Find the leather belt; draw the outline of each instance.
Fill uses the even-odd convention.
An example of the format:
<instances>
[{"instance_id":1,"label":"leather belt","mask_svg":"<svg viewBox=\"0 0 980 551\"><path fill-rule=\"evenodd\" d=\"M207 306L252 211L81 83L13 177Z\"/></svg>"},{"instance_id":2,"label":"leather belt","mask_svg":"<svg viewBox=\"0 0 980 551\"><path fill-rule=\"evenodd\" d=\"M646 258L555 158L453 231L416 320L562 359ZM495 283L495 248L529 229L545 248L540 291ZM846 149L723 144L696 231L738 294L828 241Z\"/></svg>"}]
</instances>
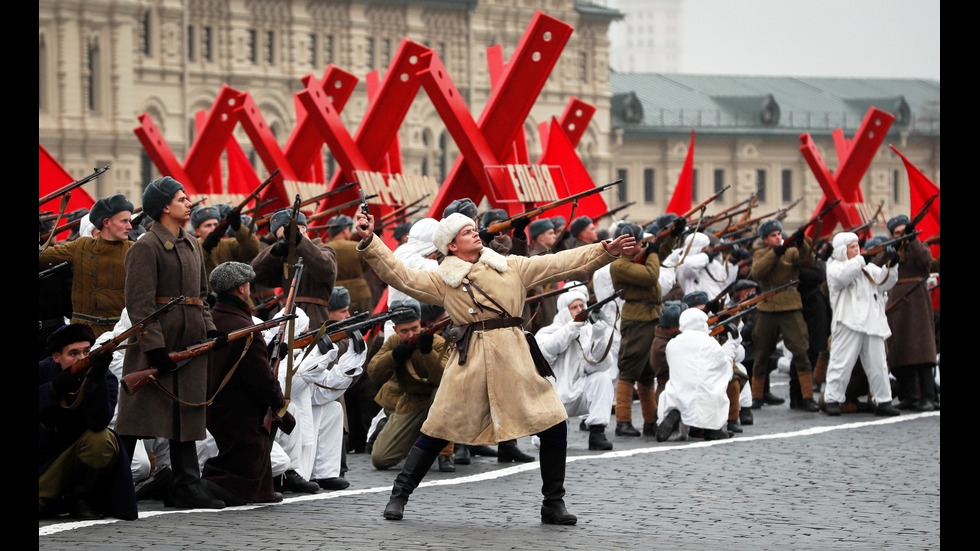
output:
<instances>
[{"instance_id":1,"label":"leather belt","mask_svg":"<svg viewBox=\"0 0 980 551\"><path fill-rule=\"evenodd\" d=\"M204 301L199 298L185 298L184 300L177 303L177 305L181 305L204 306ZM172 298L168 297L155 297L155 304L167 304L171 302Z\"/></svg>"},{"instance_id":2,"label":"leather belt","mask_svg":"<svg viewBox=\"0 0 980 551\"><path fill-rule=\"evenodd\" d=\"M465 365L468 354L469 341L474 331L485 331L511 327L518 327L522 325L523 321L521 317L507 317L505 318L494 318L451 327L446 331L446 335L456 346L458 354L458 365Z\"/></svg>"},{"instance_id":3,"label":"leather belt","mask_svg":"<svg viewBox=\"0 0 980 551\"><path fill-rule=\"evenodd\" d=\"M907 278L901 278L896 281L896 284L905 283L919 283L923 280L922 279L921 277L911 277Z\"/></svg>"},{"instance_id":4,"label":"leather belt","mask_svg":"<svg viewBox=\"0 0 980 551\"><path fill-rule=\"evenodd\" d=\"M72 318L100 325L113 325L119 322L120 318L118 317L113 318L105 317L91 316L75 312L74 311Z\"/></svg>"},{"instance_id":5,"label":"leather belt","mask_svg":"<svg viewBox=\"0 0 980 551\"><path fill-rule=\"evenodd\" d=\"M295 299L296 302L309 303L315 304L326 307L330 309L329 301L321 299L315 297L303 296L297 296Z\"/></svg>"}]
</instances>

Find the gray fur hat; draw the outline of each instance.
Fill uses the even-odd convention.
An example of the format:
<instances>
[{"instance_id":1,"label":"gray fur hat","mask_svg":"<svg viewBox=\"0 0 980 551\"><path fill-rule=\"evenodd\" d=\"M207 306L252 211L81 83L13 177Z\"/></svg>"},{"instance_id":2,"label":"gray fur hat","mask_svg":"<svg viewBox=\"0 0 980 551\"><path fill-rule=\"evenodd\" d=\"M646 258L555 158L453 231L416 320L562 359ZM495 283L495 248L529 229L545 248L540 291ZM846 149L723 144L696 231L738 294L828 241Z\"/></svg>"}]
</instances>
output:
<instances>
[{"instance_id":1,"label":"gray fur hat","mask_svg":"<svg viewBox=\"0 0 980 551\"><path fill-rule=\"evenodd\" d=\"M507 212L503 209L490 209L484 213L480 226L482 229L486 229L495 222L506 220L508 216Z\"/></svg>"},{"instance_id":2,"label":"gray fur hat","mask_svg":"<svg viewBox=\"0 0 980 551\"><path fill-rule=\"evenodd\" d=\"M425 304L421 304L421 320L423 324L425 323L434 321L440 317L445 313L445 308L439 305Z\"/></svg>"},{"instance_id":3,"label":"gray fur hat","mask_svg":"<svg viewBox=\"0 0 980 551\"><path fill-rule=\"evenodd\" d=\"M335 236L345 230L352 228L353 222L352 218L342 214L338 214L328 220L326 227L329 228L329 233L331 237Z\"/></svg>"},{"instance_id":4,"label":"gray fur hat","mask_svg":"<svg viewBox=\"0 0 980 551\"><path fill-rule=\"evenodd\" d=\"M879 236L874 236L866 240L863 248L867 250L873 249L882 243L891 238L884 236Z\"/></svg>"},{"instance_id":5,"label":"gray fur hat","mask_svg":"<svg viewBox=\"0 0 980 551\"><path fill-rule=\"evenodd\" d=\"M246 283L251 283L256 276L254 269L249 264L233 261L229 261L218 265L211 273L209 277L209 282L213 291L217 293L225 293Z\"/></svg>"},{"instance_id":6,"label":"gray fur hat","mask_svg":"<svg viewBox=\"0 0 980 551\"><path fill-rule=\"evenodd\" d=\"M275 235L280 227L288 226L289 220L292 212L292 208L285 208L276 212L272 217L269 225L271 234ZM305 214L299 211L297 218L298 225L308 226Z\"/></svg>"},{"instance_id":7,"label":"gray fur hat","mask_svg":"<svg viewBox=\"0 0 980 551\"><path fill-rule=\"evenodd\" d=\"M89 213L89 219L94 227L101 230L104 220L111 217L120 212L126 211L130 212L134 211L134 206L123 194L116 194L111 196L102 198L95 202Z\"/></svg>"},{"instance_id":8,"label":"gray fur hat","mask_svg":"<svg viewBox=\"0 0 980 551\"><path fill-rule=\"evenodd\" d=\"M774 219L764 221L759 227L758 232L759 237L764 239L770 234L775 231L782 231L782 226L779 221Z\"/></svg>"},{"instance_id":9,"label":"gray fur hat","mask_svg":"<svg viewBox=\"0 0 980 551\"><path fill-rule=\"evenodd\" d=\"M642 228L638 232L638 227L629 222L623 221L618 223L613 234L613 238L616 238L622 235L626 235L634 237L638 242L642 237Z\"/></svg>"},{"instance_id":10,"label":"gray fur hat","mask_svg":"<svg viewBox=\"0 0 980 551\"><path fill-rule=\"evenodd\" d=\"M392 321L395 324L409 323L411 322L421 320L421 305L417 300L409 298L408 299L395 301L390 304L389 310L394 310L404 308L410 309L411 311L404 315L393 318Z\"/></svg>"},{"instance_id":11,"label":"gray fur hat","mask_svg":"<svg viewBox=\"0 0 980 551\"><path fill-rule=\"evenodd\" d=\"M684 304L678 301L668 301L663 304L660 314L659 322L662 327L679 327L679 318L681 314L686 307Z\"/></svg>"},{"instance_id":12,"label":"gray fur hat","mask_svg":"<svg viewBox=\"0 0 980 551\"><path fill-rule=\"evenodd\" d=\"M447 218L454 213L460 213L472 219L476 217L478 212L477 206L475 204L469 197L455 200L443 210L443 218Z\"/></svg>"},{"instance_id":13,"label":"gray fur hat","mask_svg":"<svg viewBox=\"0 0 980 551\"><path fill-rule=\"evenodd\" d=\"M550 218L536 220L530 223L528 230L531 240L533 240L543 233L549 230L554 230L554 225Z\"/></svg>"},{"instance_id":14,"label":"gray fur hat","mask_svg":"<svg viewBox=\"0 0 980 551\"><path fill-rule=\"evenodd\" d=\"M329 300L328 310L331 311L339 310L350 306L350 296L348 290L342 286L335 286Z\"/></svg>"},{"instance_id":15,"label":"gray fur hat","mask_svg":"<svg viewBox=\"0 0 980 551\"><path fill-rule=\"evenodd\" d=\"M709 298L706 292L701 290L693 291L684 295L683 302L690 307L701 305L708 304Z\"/></svg>"},{"instance_id":16,"label":"gray fur hat","mask_svg":"<svg viewBox=\"0 0 980 551\"><path fill-rule=\"evenodd\" d=\"M557 232L558 228L566 225L566 219L561 215L551 217L552 224Z\"/></svg>"},{"instance_id":17,"label":"gray fur hat","mask_svg":"<svg viewBox=\"0 0 980 551\"><path fill-rule=\"evenodd\" d=\"M907 225L910 223L910 219L906 214L901 214L896 216L889 219L886 223L886 225L890 233L893 232L896 227L903 225Z\"/></svg>"},{"instance_id":18,"label":"gray fur hat","mask_svg":"<svg viewBox=\"0 0 980 551\"><path fill-rule=\"evenodd\" d=\"M184 191L184 186L170 176L164 176L164 177L151 181L144 190L142 194L142 201L143 211L149 217L154 220L158 220L164 209L170 202L178 191Z\"/></svg>"},{"instance_id":19,"label":"gray fur hat","mask_svg":"<svg viewBox=\"0 0 980 551\"><path fill-rule=\"evenodd\" d=\"M211 219L221 220L222 216L221 215L219 206L200 206L193 209L191 213L191 223L193 228L196 229L204 222Z\"/></svg>"},{"instance_id":20,"label":"gray fur hat","mask_svg":"<svg viewBox=\"0 0 980 551\"><path fill-rule=\"evenodd\" d=\"M578 234L586 229L593 221L587 216L581 216L574 219L569 226L568 232L572 237L577 238Z\"/></svg>"}]
</instances>

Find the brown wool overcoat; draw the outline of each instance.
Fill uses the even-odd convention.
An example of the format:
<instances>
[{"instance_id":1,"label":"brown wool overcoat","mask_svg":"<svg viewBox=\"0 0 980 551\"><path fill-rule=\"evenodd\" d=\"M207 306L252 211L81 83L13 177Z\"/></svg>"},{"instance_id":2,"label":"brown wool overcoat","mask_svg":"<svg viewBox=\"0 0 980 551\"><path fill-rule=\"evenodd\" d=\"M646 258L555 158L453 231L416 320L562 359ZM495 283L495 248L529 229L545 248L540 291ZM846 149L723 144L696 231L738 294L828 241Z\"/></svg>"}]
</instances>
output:
<instances>
[{"instance_id":1,"label":"brown wool overcoat","mask_svg":"<svg viewBox=\"0 0 980 551\"><path fill-rule=\"evenodd\" d=\"M926 283L918 283L921 279L929 276L931 264L933 259L927 246L918 240L913 240L907 245L898 268L899 282L889 292L889 299L886 309L888 321L892 334L888 342L888 363L890 368L909 365L935 364L937 351L935 341L935 320L931 297L927 289Z\"/></svg>"},{"instance_id":2,"label":"brown wool overcoat","mask_svg":"<svg viewBox=\"0 0 980 551\"><path fill-rule=\"evenodd\" d=\"M161 224L155 223L129 250L126 257L127 274L125 291L128 316L135 322L143 319L158 308L157 297L171 298L182 295L204 301L209 293L202 252L196 238L182 229L176 237ZM132 396L121 391L116 429L118 434L145 437L159 437L181 441L193 441L205 438L206 415L204 406L195 407L180 405L149 385ZM151 324L139 344L127 350L123 368L124 375L150 367L146 352L161 348L173 352L205 339L214 326L206 301L203 306L181 305L166 313L155 323ZM203 402L206 398L208 375L208 356L204 355L195 358L175 373L160 372L158 380L182 400L193 403Z\"/></svg>"}]
</instances>

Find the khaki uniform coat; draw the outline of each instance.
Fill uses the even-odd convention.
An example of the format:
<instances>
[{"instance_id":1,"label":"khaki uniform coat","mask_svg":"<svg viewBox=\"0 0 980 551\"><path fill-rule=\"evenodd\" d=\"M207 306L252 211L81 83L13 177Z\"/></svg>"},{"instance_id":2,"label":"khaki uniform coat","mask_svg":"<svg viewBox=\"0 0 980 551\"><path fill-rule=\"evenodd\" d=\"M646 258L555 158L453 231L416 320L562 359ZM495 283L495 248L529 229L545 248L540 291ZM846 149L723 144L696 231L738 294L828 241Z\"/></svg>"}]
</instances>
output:
<instances>
[{"instance_id":1,"label":"khaki uniform coat","mask_svg":"<svg viewBox=\"0 0 980 551\"><path fill-rule=\"evenodd\" d=\"M781 257L777 257L773 249L764 244L756 248L753 253L752 277L760 284L760 294L800 278L799 269L812 267L815 259L810 246L805 240L796 247L789 247ZM801 296L796 285L765 300L757 306L759 312L782 312L796 310L802 310L803 306Z\"/></svg>"},{"instance_id":2,"label":"khaki uniform coat","mask_svg":"<svg viewBox=\"0 0 980 551\"><path fill-rule=\"evenodd\" d=\"M526 339L518 327L473 332L465 366L458 365L458 351L453 349L422 432L428 436L466 444L491 444L540 432L566 419L566 411L551 383L537 373L530 355ZM479 310L464 288L464 278L474 281L512 315L520 312L529 288L593 272L614 259L599 244L561 253L530 258L512 256L504 257L485 247L478 262L469 263L452 256L447 257L436 273L407 269L379 239L372 238L358 247L382 280L422 302L443 305L456 325L500 317L489 310ZM493 307L491 303L473 289L478 302Z\"/></svg>"},{"instance_id":3,"label":"khaki uniform coat","mask_svg":"<svg viewBox=\"0 0 980 551\"><path fill-rule=\"evenodd\" d=\"M335 251L337 264L336 285L346 288L350 295L351 311L373 311L375 305L372 302L372 294L367 282L362 275L369 267L357 251L357 242L337 237L328 241L324 244Z\"/></svg>"},{"instance_id":4,"label":"khaki uniform coat","mask_svg":"<svg viewBox=\"0 0 980 551\"><path fill-rule=\"evenodd\" d=\"M242 225L235 233L234 238L222 238L216 247L209 252L204 251L206 272L210 274L220 264L230 261L249 263L257 256L260 250L260 242L253 234L249 227ZM198 241L203 244L203 239Z\"/></svg>"},{"instance_id":5,"label":"khaki uniform coat","mask_svg":"<svg viewBox=\"0 0 980 551\"><path fill-rule=\"evenodd\" d=\"M919 283L918 279L929 277L932 257L927 246L920 241L914 239L906 246L903 257L898 266L898 282L889 292L887 316L892 335L888 342L888 364L891 369L902 366L927 364L935 365L937 353L935 339L935 321L931 298L925 283ZM907 279L914 281L901 281Z\"/></svg>"},{"instance_id":6,"label":"khaki uniform coat","mask_svg":"<svg viewBox=\"0 0 980 551\"><path fill-rule=\"evenodd\" d=\"M176 237L161 224L155 223L130 249L126 257L127 276L125 290L128 314L133 321L141 320L161 306L155 302L157 297L173 298L182 295L204 301L208 293L208 285L203 256L196 238L182 229ZM195 407L180 405L149 385L133 396L121 392L116 430L118 434L145 437L158 437L181 441L201 440L205 437L206 413L204 406ZM180 305L160 317L156 323L151 324L139 344L127 350L123 366L123 375L151 367L145 352L162 348L171 353L207 338L207 332L215 329L206 301L203 306ZM157 377L160 383L184 401L198 404L206 399L208 376L208 355L200 355L173 373L160 372Z\"/></svg>"},{"instance_id":7,"label":"khaki uniform coat","mask_svg":"<svg viewBox=\"0 0 980 551\"><path fill-rule=\"evenodd\" d=\"M400 414L410 413L427 406L431 401L431 397L440 383L449 354L449 343L439 335L434 336L432 353L422 354L417 348L404 366L398 366L392 355L394 348L403 342L397 334L387 339L380 350L372 359L367 368L369 376L375 384L381 386L379 405ZM395 404L390 403L396 397Z\"/></svg>"},{"instance_id":8,"label":"khaki uniform coat","mask_svg":"<svg viewBox=\"0 0 980 551\"><path fill-rule=\"evenodd\" d=\"M72 305L74 313L110 319L103 325L73 317L71 322L89 325L93 328L96 337L113 328L125 306L124 289L126 280L125 257L133 242L129 241L111 242L99 238L81 237L66 244L50 247L39 255L39 269L47 269L52 265L68 262L74 272L72 283Z\"/></svg>"}]
</instances>

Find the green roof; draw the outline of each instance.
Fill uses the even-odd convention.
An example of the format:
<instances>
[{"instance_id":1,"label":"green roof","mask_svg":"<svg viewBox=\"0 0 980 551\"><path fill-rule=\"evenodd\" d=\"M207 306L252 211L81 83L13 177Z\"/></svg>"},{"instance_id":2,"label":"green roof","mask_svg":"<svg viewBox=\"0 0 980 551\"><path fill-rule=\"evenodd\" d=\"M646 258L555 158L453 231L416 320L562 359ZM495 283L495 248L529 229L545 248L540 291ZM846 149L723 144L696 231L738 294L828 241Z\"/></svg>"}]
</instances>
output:
<instances>
[{"instance_id":1,"label":"green roof","mask_svg":"<svg viewBox=\"0 0 980 551\"><path fill-rule=\"evenodd\" d=\"M924 135L939 136L939 118L940 85L938 81L925 79L875 78L847 78L626 73L610 74L612 101L612 126L628 133L664 133L696 131L729 134L828 134L836 128L855 131L871 105L897 116L889 132L907 131Z\"/></svg>"}]
</instances>

